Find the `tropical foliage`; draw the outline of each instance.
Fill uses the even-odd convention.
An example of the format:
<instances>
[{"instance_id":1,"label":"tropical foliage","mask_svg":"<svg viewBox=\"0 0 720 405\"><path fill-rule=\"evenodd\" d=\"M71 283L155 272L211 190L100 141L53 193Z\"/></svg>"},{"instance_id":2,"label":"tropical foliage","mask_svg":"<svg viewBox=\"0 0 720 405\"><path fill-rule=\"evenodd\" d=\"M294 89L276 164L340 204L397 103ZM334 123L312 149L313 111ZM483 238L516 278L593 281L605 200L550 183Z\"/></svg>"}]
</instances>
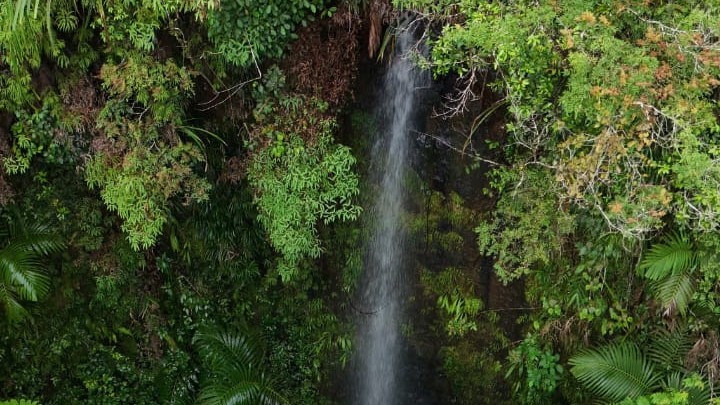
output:
<instances>
[{"instance_id":1,"label":"tropical foliage","mask_svg":"<svg viewBox=\"0 0 720 405\"><path fill-rule=\"evenodd\" d=\"M248 405L252 404L271 405L277 405L286 402L275 390L269 376L263 367L263 358L257 351L257 344L245 335L222 331L208 331L199 332L195 339L197 345L204 364L209 369L205 374L206 381L202 385L199 397L202 404L217 405Z\"/></svg>"},{"instance_id":2,"label":"tropical foliage","mask_svg":"<svg viewBox=\"0 0 720 405\"><path fill-rule=\"evenodd\" d=\"M63 247L63 241L46 226L35 223L29 223L17 214L4 213L4 223L0 231L0 238L3 247L0 251L0 304L3 308L6 318L10 320L18 320L28 314L25 303L38 301L45 297L49 290L51 281L43 267L42 257L60 251Z\"/></svg>"},{"instance_id":3,"label":"tropical foliage","mask_svg":"<svg viewBox=\"0 0 720 405\"><path fill-rule=\"evenodd\" d=\"M32 398L44 404L89 403L286 403L282 398L294 398L300 403L326 403L328 394L322 387L338 364L347 362L351 347L348 330L328 291L339 291L339 278L327 277L321 264L328 245L338 257L355 246L332 239L336 232L351 233L350 223L361 214L357 201L359 182L352 150L336 141L341 138L336 116L344 99L332 97L333 111L316 92L279 84L288 68L281 60L304 27L313 24L318 32L339 29L343 20L330 20L338 5L323 1L118 1L0 1L0 257L0 305L5 314L0 321L0 398ZM279 350L260 357L245 335L205 330L205 325L223 322L230 330L247 321ZM319 35L315 41L330 49L334 39ZM278 379L272 391L267 382Z\"/></svg>"},{"instance_id":4,"label":"tropical foliage","mask_svg":"<svg viewBox=\"0 0 720 405\"><path fill-rule=\"evenodd\" d=\"M702 404L717 402L720 379L720 193L718 95L720 80L719 1L571 0L284 0L56 1L0 0L0 308L0 395L6 403L70 404L193 403L337 404L349 398L339 376L353 364L352 318L365 314L354 303L368 227L361 220L377 189L364 182L371 160L370 140L381 127L372 114L384 65L405 56L431 71L437 80L430 89L416 89L425 101L417 109L428 112L408 134L419 148L405 177L409 201L401 219L408 230L406 319L402 326L407 357L434 369L416 383L450 404L618 403L623 404ZM405 21L428 46L415 45L409 55L390 57L398 30L385 28Z\"/></svg>"},{"instance_id":5,"label":"tropical foliage","mask_svg":"<svg viewBox=\"0 0 720 405\"><path fill-rule=\"evenodd\" d=\"M487 194L496 199L495 208L476 227L481 252L493 257L496 275L506 283L523 280L527 302L533 307L527 326L530 336L518 344L510 359L518 401L544 403L555 394L574 404L598 399L620 402L629 397L638 403L682 403L699 400L690 392L696 381L671 384L638 347L656 334L681 328L686 338L697 344L678 356L705 388L717 383L717 359L704 352L704 336L718 328L718 273L715 269L718 191L716 177L718 116L713 106L720 77L715 20L720 10L715 2L572 1L436 2L395 0L395 5L417 10L439 35L432 40L431 53L423 62L438 76L453 75L458 84L441 113L455 122L468 110L474 116L461 151L473 153L478 165L492 164ZM544 400L538 392L537 374L519 372L520 353L529 353L528 341L559 355L558 361L569 357L573 375L594 395L586 395L569 375L555 377ZM482 124L500 108L504 127ZM472 146L481 144L484 135L495 150Z\"/></svg>"},{"instance_id":6,"label":"tropical foliage","mask_svg":"<svg viewBox=\"0 0 720 405\"><path fill-rule=\"evenodd\" d=\"M254 148L261 148L252 157L248 171L248 181L257 194L255 199L259 212L258 219L265 227L272 245L281 253L283 259L279 269L281 277L286 281L296 275L299 261L305 257L318 258L322 250L315 225L319 222L329 224L337 220L347 221L357 219L361 209L352 200L359 192L358 178L352 170L355 160L349 148L334 144L332 134L336 123L325 116L327 106L317 100L308 100L297 97L286 97L277 102L267 101L259 106L255 112L263 126L253 135Z\"/></svg>"},{"instance_id":7,"label":"tropical foliage","mask_svg":"<svg viewBox=\"0 0 720 405\"><path fill-rule=\"evenodd\" d=\"M696 404L707 404L710 400L710 391L699 374L687 374L678 363L678 349L683 349L682 345L677 345L680 341L677 336L660 337L648 350L649 354L645 354L634 343L623 343L610 345L584 351L572 357L569 362L573 367L571 371L581 384L599 398L603 399L606 403L653 403L665 401L669 403Z\"/></svg>"}]
</instances>

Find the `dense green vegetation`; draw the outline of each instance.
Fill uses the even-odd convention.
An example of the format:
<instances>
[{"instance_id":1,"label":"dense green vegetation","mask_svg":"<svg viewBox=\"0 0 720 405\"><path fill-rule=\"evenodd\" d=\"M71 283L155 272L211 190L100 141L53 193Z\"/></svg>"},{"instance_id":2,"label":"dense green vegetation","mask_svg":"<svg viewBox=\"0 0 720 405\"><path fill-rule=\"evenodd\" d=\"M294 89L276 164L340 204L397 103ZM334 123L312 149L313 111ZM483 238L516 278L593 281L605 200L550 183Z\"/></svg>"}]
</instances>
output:
<instances>
[{"instance_id":1,"label":"dense green vegetation","mask_svg":"<svg viewBox=\"0 0 720 405\"><path fill-rule=\"evenodd\" d=\"M460 404L696 404L719 403L720 361L720 186L718 101L720 80L720 1L575 0L531 1L439 0L189 0L57 1L0 0L0 391L0 404L136 403L333 404L347 398L340 375L352 356L352 293L361 268L362 208L374 196L360 181L367 165L373 118L350 104L360 56L392 50L393 30L382 40L380 27L407 10L414 10L429 39L430 54L414 56L438 78L458 80L442 117L452 122L471 121L465 145L487 143L484 148L460 148L467 170L491 166L475 193L485 193L481 210L452 190L432 190L429 179L411 178L415 197L407 220L417 244L410 266L417 270L411 309L421 315L402 328L416 351L436 360L443 400ZM493 279L524 290L522 307L503 312L483 298L482 264L476 257L492 263Z\"/></svg>"},{"instance_id":2,"label":"dense green vegetation","mask_svg":"<svg viewBox=\"0 0 720 405\"><path fill-rule=\"evenodd\" d=\"M0 306L0 399L35 400L42 404L95 403L290 403L325 403L330 372L350 356L350 327L341 321L332 292L341 291L341 279L316 259L331 245L339 255L354 250L353 242L328 241L362 212L355 200L360 186L351 151L334 140L339 99L325 101L286 79L281 57L293 58L292 40L309 33L311 23L329 32L345 30L342 19L329 20L337 6L320 1L140 1L112 2L74 1L0 1L0 38L1 100L0 174ZM333 90L345 98L348 85ZM318 44L329 42L331 37L316 37Z\"/></svg>"},{"instance_id":3,"label":"dense green vegetation","mask_svg":"<svg viewBox=\"0 0 720 405\"><path fill-rule=\"evenodd\" d=\"M502 281L524 280L526 300L536 310L529 314L525 340L511 347L510 358L514 403L592 402L657 403L709 403L717 383L720 301L717 265L719 179L717 175L718 121L716 108L719 65L717 20L720 4L713 2L584 1L430 2L409 0L396 4L421 10L441 33L433 42L428 64L437 75L456 74L462 83L449 112L463 111L478 86L487 85L496 92L506 110L505 137L499 146L506 164L494 167L488 192L497 198L497 208L477 226L480 250L495 257L495 272ZM672 349L655 347L662 335L682 343Z\"/></svg>"}]
</instances>

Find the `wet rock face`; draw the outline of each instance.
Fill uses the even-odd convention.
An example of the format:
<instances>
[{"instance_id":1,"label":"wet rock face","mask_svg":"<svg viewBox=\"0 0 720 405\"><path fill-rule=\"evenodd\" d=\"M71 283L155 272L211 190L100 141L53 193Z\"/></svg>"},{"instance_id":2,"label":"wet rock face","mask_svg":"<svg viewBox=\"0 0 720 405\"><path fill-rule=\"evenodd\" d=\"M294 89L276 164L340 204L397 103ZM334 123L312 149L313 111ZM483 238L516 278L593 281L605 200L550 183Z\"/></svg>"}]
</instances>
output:
<instances>
[{"instance_id":1,"label":"wet rock face","mask_svg":"<svg viewBox=\"0 0 720 405\"><path fill-rule=\"evenodd\" d=\"M477 119L496 104L498 98L488 90L475 92L484 94L484 98L469 103L465 114L451 116L443 113L443 103L453 92L454 80L448 79L425 90L422 129L415 139L418 153L414 161L414 169L418 176L417 189L412 197L415 217L420 224L414 227L414 250L407 256L415 258L414 293L408 305L408 318L414 320L411 340L417 366L424 369L415 373L431 403L499 404L511 397L499 374L490 371L495 361L504 361L506 350L496 336L500 331L508 340L519 339L521 332L515 320L524 313L516 308L525 307L522 284L503 286L493 274L493 260L478 253L474 229L480 221L491 214L495 201L482 191L489 186L487 172L493 168L490 164L474 159L475 155L500 163L502 158L498 152L488 148L492 143L501 141L504 136L504 112L499 109L489 113L481 124ZM442 286L428 287L428 279L441 280L451 270L465 281L455 280L456 286L464 283L469 294L482 300L482 312L472 318L476 329L461 335L449 336L448 314L437 306ZM459 353L475 360L460 365L456 358ZM474 380L470 377L476 372L487 374Z\"/></svg>"}]
</instances>

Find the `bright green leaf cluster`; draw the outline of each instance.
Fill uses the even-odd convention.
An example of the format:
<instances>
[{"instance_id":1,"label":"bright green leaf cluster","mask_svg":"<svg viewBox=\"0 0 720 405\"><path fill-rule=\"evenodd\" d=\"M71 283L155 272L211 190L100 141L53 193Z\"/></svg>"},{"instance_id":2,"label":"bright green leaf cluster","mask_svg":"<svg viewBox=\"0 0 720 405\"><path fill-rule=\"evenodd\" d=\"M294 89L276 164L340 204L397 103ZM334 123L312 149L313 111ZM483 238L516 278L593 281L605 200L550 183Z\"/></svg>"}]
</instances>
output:
<instances>
[{"instance_id":1,"label":"bright green leaf cluster","mask_svg":"<svg viewBox=\"0 0 720 405\"><path fill-rule=\"evenodd\" d=\"M547 347L543 347L535 335L528 335L517 347L510 351L508 358L510 365L506 375L519 374L521 381L516 382L513 388L513 398L524 404L533 404L550 403L552 396L565 370L559 363L560 357Z\"/></svg>"},{"instance_id":2,"label":"bright green leaf cluster","mask_svg":"<svg viewBox=\"0 0 720 405\"><path fill-rule=\"evenodd\" d=\"M304 25L324 8L327 0L235 0L222 3L222 7L210 13L208 21L208 35L227 64L243 68L251 66L264 58L276 58L281 56L288 41L296 38L294 32L298 24Z\"/></svg>"},{"instance_id":3,"label":"bright green leaf cluster","mask_svg":"<svg viewBox=\"0 0 720 405\"><path fill-rule=\"evenodd\" d=\"M117 212L123 220L122 228L128 234L128 238L134 249L147 248L153 245L161 233L168 217L169 209L169 199L179 195L184 197L185 203L207 200L210 184L193 172L192 165L205 159L193 145L180 143L174 146L160 145L152 149L134 148L123 156L121 162L111 155L99 154L93 157L86 167L86 179L89 187L100 187L103 200L109 209Z\"/></svg>"},{"instance_id":4,"label":"bright green leaf cluster","mask_svg":"<svg viewBox=\"0 0 720 405\"><path fill-rule=\"evenodd\" d=\"M103 66L100 73L103 82L103 86L111 96L130 104L139 103L134 112L141 118L146 112L140 108L148 108L156 124L178 123L184 114L184 102L194 93L194 85L190 72L184 67L179 66L171 59L161 62L149 57L133 53L122 63L118 65L108 63Z\"/></svg>"},{"instance_id":5,"label":"bright green leaf cluster","mask_svg":"<svg viewBox=\"0 0 720 405\"><path fill-rule=\"evenodd\" d=\"M30 113L24 110L16 111L17 122L12 126L12 131L15 141L12 151L14 155L4 159L5 170L11 174L23 173L30 167L32 160L35 156L41 156L45 162L55 164L72 163L75 159L71 138L68 134L69 130L63 122L61 115L62 110L56 97L49 95L44 98L42 107L37 111Z\"/></svg>"},{"instance_id":6,"label":"bright green leaf cluster","mask_svg":"<svg viewBox=\"0 0 720 405\"><path fill-rule=\"evenodd\" d=\"M254 155L247 174L251 185L255 190L255 201L259 211L259 219L265 228L272 244L285 259L281 271L283 279L288 280L294 275L296 262L306 257L318 258L322 250L316 227L321 220L325 225L338 220L347 221L357 219L361 209L353 203L353 197L359 193L359 179L352 169L355 159L348 148L334 143L332 133L335 126L334 121L323 116L318 109L309 108L315 101L311 100L295 99L276 106L275 122L269 123L261 130L268 145Z\"/></svg>"}]
</instances>

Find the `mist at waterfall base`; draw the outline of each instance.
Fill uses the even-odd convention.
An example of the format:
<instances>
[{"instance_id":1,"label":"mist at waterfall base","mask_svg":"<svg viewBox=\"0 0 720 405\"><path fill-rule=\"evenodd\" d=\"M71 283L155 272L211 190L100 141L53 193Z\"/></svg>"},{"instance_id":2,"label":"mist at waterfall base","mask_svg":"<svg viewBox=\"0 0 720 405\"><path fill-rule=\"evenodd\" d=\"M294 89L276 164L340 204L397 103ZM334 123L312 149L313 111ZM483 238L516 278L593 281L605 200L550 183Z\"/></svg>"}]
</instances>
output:
<instances>
[{"instance_id":1,"label":"mist at waterfall base","mask_svg":"<svg viewBox=\"0 0 720 405\"><path fill-rule=\"evenodd\" d=\"M380 125L372 152L370 179L376 199L371 209L367 225L371 230L371 236L366 245L364 273L359 285L357 322L356 349L352 377L353 405L386 405L431 404L430 395L423 394L423 385L412 364L412 350L401 332L405 321L403 308L411 283L407 278L408 267L404 256L408 246L408 233L403 218L406 214L407 192L405 183L411 163L414 133L420 118L418 114L421 90L430 84L429 73L416 67L408 56L410 49L418 43L411 29L399 28L395 43L395 54L384 78L383 87L378 97L376 114Z\"/></svg>"}]
</instances>

